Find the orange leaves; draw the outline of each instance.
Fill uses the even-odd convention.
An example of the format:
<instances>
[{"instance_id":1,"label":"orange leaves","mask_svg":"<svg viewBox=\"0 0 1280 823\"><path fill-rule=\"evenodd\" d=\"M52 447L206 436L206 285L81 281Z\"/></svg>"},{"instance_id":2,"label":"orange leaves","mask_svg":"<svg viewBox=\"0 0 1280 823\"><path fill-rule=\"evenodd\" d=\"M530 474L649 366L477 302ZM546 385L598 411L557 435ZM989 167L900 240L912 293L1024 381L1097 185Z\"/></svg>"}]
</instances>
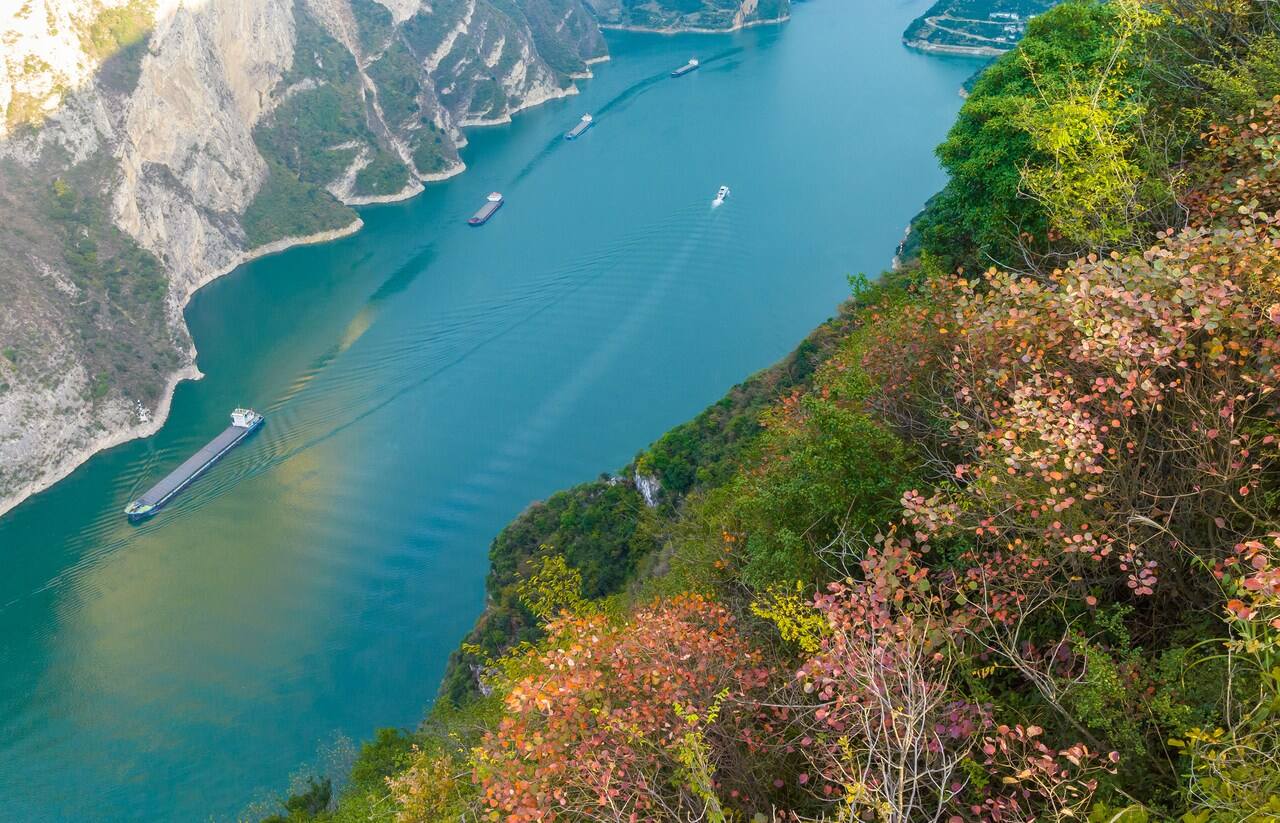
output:
<instances>
[{"instance_id":1,"label":"orange leaves","mask_svg":"<svg viewBox=\"0 0 1280 823\"><path fill-rule=\"evenodd\" d=\"M1220 217L1237 224L1237 215L1248 217L1261 211L1274 213L1280 205L1280 99L1276 99L1260 111L1254 112L1252 117L1241 117L1233 124L1214 126L1204 136L1208 148L1193 170L1198 185L1186 198L1195 216L1207 222Z\"/></svg>"},{"instance_id":2,"label":"orange leaves","mask_svg":"<svg viewBox=\"0 0 1280 823\"><path fill-rule=\"evenodd\" d=\"M506 703L508 714L498 729L487 736L477 753L475 776L491 818L517 822L591 818L603 804L614 818L634 814L645 820L645 810L682 803L682 796L673 787L677 767L672 750L689 730L693 715L681 714L677 707L706 708L725 690L730 701L740 700L768 679L757 654L737 634L732 616L722 607L698 596L686 596L639 612L625 625L613 625L601 616L563 618L550 624L547 649L531 654L531 674L511 686ZM726 710L720 723L736 723L736 714Z\"/></svg>"}]
</instances>

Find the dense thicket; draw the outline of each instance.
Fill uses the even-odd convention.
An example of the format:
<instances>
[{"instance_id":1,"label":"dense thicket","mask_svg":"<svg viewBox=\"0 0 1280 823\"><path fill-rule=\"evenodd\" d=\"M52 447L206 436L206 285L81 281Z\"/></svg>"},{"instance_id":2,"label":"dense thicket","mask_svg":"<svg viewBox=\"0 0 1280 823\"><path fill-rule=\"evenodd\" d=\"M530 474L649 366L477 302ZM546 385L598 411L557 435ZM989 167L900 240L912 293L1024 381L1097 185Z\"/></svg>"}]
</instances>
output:
<instances>
[{"instance_id":1,"label":"dense thicket","mask_svg":"<svg viewBox=\"0 0 1280 823\"><path fill-rule=\"evenodd\" d=\"M494 545L494 575L516 631L471 652L484 693L441 702L422 729L375 740L335 809L305 810L326 784L315 782L288 807L291 820L730 821L1262 821L1280 819L1280 423L1280 71L1270 2L1181 0L1144 4L1071 2L1037 19L1025 41L978 82L941 154L953 178L922 219L923 258L907 272L858 289L851 314L808 367L740 408L751 420L715 411L663 439L629 468L661 477L670 495L650 510L626 481L592 485L536 506Z\"/></svg>"}]
</instances>

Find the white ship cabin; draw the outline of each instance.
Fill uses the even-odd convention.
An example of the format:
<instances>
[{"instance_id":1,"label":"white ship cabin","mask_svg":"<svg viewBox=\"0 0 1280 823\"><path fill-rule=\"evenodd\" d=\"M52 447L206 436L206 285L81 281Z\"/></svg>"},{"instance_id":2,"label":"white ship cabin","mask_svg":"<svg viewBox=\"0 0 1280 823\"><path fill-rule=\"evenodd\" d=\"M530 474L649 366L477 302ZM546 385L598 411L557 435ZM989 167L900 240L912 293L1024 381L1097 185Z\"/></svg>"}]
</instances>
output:
<instances>
[{"instance_id":1,"label":"white ship cabin","mask_svg":"<svg viewBox=\"0 0 1280 823\"><path fill-rule=\"evenodd\" d=\"M250 428L254 423L258 416L253 410L244 408L237 408L231 413L232 425L241 428Z\"/></svg>"}]
</instances>

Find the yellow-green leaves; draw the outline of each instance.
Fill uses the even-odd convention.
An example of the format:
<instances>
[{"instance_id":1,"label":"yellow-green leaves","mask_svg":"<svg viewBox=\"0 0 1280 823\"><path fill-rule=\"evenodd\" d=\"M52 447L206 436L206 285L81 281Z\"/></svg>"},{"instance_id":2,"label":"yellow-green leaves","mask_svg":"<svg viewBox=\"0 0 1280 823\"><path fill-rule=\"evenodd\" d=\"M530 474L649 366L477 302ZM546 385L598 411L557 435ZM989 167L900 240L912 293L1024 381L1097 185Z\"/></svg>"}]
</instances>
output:
<instances>
[{"instance_id":1,"label":"yellow-green leaves","mask_svg":"<svg viewBox=\"0 0 1280 823\"><path fill-rule=\"evenodd\" d=\"M751 609L754 614L773 623L777 628L783 640L796 646L802 651L812 654L819 650L822 638L829 633L829 628L823 615L811 604L811 598L806 597L804 584L797 581L793 591L781 586L770 587L764 595L751 604Z\"/></svg>"},{"instance_id":2,"label":"yellow-green leaves","mask_svg":"<svg viewBox=\"0 0 1280 823\"><path fill-rule=\"evenodd\" d=\"M1112 86L1099 91L1073 82L1065 94L1044 97L1037 103L1026 107L1018 120L1040 154L1050 159L1040 163L1027 162L1022 171L1023 189L1042 204L1048 216L1051 230L1070 242L1108 246L1130 237L1134 228L1133 218L1140 207L1139 188L1143 174L1130 157L1135 143L1132 126L1142 118L1141 106L1124 101L1120 91Z\"/></svg>"},{"instance_id":3,"label":"yellow-green leaves","mask_svg":"<svg viewBox=\"0 0 1280 823\"><path fill-rule=\"evenodd\" d=\"M578 570L569 566L563 555L555 553L548 553L539 558L537 567L533 574L519 583L517 590L520 601L544 624L565 613L584 614L590 605L582 595L582 576Z\"/></svg>"}]
</instances>

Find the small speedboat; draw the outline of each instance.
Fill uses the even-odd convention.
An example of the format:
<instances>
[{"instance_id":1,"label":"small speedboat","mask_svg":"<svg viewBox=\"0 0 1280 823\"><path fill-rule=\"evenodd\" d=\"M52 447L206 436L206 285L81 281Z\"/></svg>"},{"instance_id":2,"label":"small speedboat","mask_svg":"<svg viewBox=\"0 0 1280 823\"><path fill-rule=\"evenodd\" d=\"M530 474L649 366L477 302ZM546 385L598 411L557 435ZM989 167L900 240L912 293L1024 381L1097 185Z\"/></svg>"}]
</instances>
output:
<instances>
[{"instance_id":1,"label":"small speedboat","mask_svg":"<svg viewBox=\"0 0 1280 823\"><path fill-rule=\"evenodd\" d=\"M712 202L712 207L718 207L724 204L730 194L730 188L722 185L719 189L716 196Z\"/></svg>"}]
</instances>

